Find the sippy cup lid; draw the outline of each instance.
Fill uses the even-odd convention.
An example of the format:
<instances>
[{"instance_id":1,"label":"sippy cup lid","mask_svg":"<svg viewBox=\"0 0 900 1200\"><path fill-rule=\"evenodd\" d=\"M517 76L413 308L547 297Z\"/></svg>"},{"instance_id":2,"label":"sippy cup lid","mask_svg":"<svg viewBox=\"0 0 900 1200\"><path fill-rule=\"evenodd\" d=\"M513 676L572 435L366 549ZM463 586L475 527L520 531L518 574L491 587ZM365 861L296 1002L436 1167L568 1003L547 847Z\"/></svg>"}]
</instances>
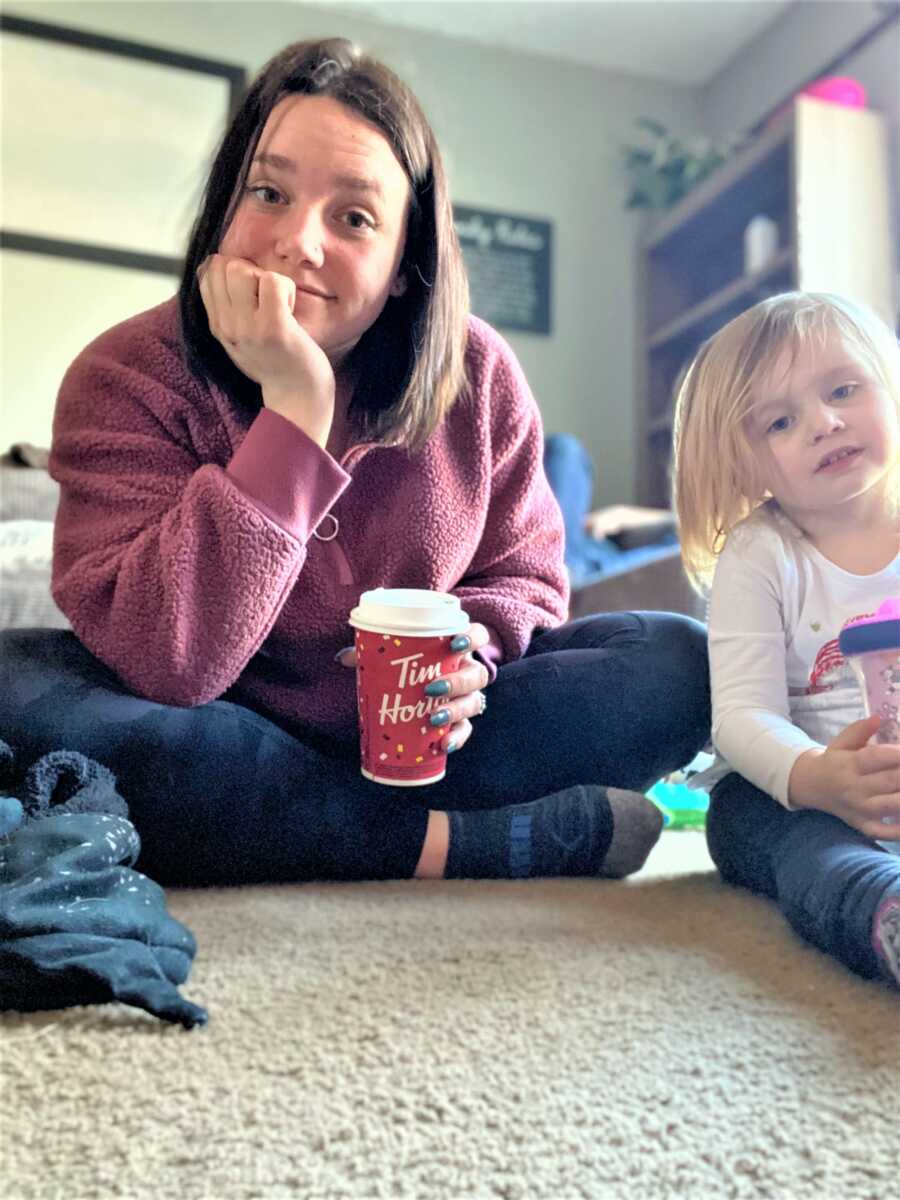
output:
<instances>
[{"instance_id":1,"label":"sippy cup lid","mask_svg":"<svg viewBox=\"0 0 900 1200\"><path fill-rule=\"evenodd\" d=\"M839 634L839 642L841 653L846 657L858 654L889 649L900 649L900 597L892 597L882 603L874 615L858 618L846 624Z\"/></svg>"}]
</instances>

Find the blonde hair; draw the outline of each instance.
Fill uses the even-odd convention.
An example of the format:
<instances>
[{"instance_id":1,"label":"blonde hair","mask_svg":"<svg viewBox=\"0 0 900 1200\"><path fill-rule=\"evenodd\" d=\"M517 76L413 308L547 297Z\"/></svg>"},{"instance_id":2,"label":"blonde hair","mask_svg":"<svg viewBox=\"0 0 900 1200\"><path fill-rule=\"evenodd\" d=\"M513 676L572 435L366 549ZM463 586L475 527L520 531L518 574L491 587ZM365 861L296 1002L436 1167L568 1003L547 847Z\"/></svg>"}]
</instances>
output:
<instances>
[{"instance_id":1,"label":"blonde hair","mask_svg":"<svg viewBox=\"0 0 900 1200\"><path fill-rule=\"evenodd\" d=\"M792 358L812 342L823 344L834 330L847 339L892 395L900 415L900 343L885 323L868 308L838 296L821 293L790 292L764 300L732 320L701 346L678 389L674 425L673 506L678 520L683 563L693 586L702 593L708 589L717 559L734 527L768 498L747 435L747 417L753 407L754 390L785 348ZM900 462L894 472L894 502L900 501Z\"/></svg>"}]
</instances>

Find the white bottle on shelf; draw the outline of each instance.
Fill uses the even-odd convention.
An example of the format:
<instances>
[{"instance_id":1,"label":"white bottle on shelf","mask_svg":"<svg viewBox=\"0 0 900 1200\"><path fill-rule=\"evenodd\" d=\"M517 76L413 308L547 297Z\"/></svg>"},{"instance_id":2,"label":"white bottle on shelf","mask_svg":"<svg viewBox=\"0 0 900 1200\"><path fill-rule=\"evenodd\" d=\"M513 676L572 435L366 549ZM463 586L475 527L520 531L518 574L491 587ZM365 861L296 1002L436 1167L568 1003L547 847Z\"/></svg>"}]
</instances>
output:
<instances>
[{"instance_id":1,"label":"white bottle on shelf","mask_svg":"<svg viewBox=\"0 0 900 1200\"><path fill-rule=\"evenodd\" d=\"M750 220L744 231L744 271L746 275L752 275L764 268L778 250L778 227L775 221L761 213Z\"/></svg>"}]
</instances>

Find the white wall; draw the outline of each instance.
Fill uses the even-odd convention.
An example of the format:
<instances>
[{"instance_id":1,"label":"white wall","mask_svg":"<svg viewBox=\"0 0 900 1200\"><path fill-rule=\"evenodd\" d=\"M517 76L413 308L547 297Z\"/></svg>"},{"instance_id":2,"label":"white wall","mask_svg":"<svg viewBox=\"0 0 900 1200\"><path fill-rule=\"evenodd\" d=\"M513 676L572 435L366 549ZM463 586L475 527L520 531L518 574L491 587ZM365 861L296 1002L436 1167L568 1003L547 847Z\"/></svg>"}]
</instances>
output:
<instances>
[{"instance_id":1,"label":"white wall","mask_svg":"<svg viewBox=\"0 0 900 1200\"><path fill-rule=\"evenodd\" d=\"M597 467L597 503L632 499L634 470L633 405L635 344L634 245L641 218L623 210L625 187L618 160L617 145L631 136L634 117L653 114L677 130L694 131L700 123L699 94L693 89L604 72L369 22L305 4L212 0L208 2L73 2L7 2L6 13L69 25L242 63L253 73L282 45L300 38L337 34L351 37L392 66L417 92L443 147L454 200L477 207L495 208L552 220L555 234L552 337L508 334L538 399L548 431L567 430L582 436ZM129 179L115 181L127 200ZM172 127L172 145L178 145L179 129ZM104 288L117 286L106 271ZM46 427L46 404L37 432Z\"/></svg>"}]
</instances>

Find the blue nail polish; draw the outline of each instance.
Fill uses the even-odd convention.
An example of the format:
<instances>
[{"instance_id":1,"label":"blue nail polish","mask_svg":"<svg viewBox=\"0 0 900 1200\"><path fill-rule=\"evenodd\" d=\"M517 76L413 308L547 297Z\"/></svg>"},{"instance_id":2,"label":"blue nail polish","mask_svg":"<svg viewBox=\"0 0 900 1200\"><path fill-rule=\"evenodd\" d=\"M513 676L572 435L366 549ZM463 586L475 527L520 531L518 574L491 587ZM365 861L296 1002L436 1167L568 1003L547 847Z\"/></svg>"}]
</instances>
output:
<instances>
[{"instance_id":1,"label":"blue nail polish","mask_svg":"<svg viewBox=\"0 0 900 1200\"><path fill-rule=\"evenodd\" d=\"M440 727L449 724L451 719L450 713L445 709L434 713L429 718L431 726Z\"/></svg>"},{"instance_id":2,"label":"blue nail polish","mask_svg":"<svg viewBox=\"0 0 900 1200\"><path fill-rule=\"evenodd\" d=\"M465 635L457 635L450 643L450 651L457 652L469 649L471 645L471 639Z\"/></svg>"},{"instance_id":3,"label":"blue nail polish","mask_svg":"<svg viewBox=\"0 0 900 1200\"><path fill-rule=\"evenodd\" d=\"M354 645L349 645L342 648L335 654L334 659L335 662L342 663L342 656L348 652L354 649Z\"/></svg>"},{"instance_id":4,"label":"blue nail polish","mask_svg":"<svg viewBox=\"0 0 900 1200\"><path fill-rule=\"evenodd\" d=\"M426 695L431 696L441 696L449 694L451 687L449 681L441 679L428 683L424 690Z\"/></svg>"},{"instance_id":5,"label":"blue nail polish","mask_svg":"<svg viewBox=\"0 0 900 1200\"><path fill-rule=\"evenodd\" d=\"M457 750L458 746L456 741L454 739L450 739L446 745L446 753L448 754L452 753Z\"/></svg>"}]
</instances>

